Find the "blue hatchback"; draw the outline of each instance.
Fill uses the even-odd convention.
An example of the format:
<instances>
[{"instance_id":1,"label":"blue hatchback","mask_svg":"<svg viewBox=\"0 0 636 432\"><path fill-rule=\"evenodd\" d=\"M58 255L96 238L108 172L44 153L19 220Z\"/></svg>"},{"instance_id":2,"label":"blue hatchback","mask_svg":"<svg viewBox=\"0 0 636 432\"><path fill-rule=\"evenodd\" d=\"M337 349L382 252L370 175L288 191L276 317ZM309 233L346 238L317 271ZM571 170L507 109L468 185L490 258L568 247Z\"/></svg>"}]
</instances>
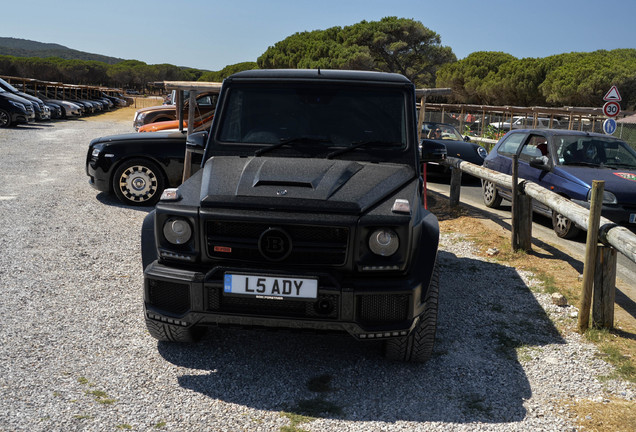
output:
<instances>
[{"instance_id":1,"label":"blue hatchback","mask_svg":"<svg viewBox=\"0 0 636 432\"><path fill-rule=\"evenodd\" d=\"M519 158L519 177L536 183L589 209L592 180L605 180L603 207L603 216L634 231L636 230L636 152L628 144L614 137L600 134L563 130L514 130L502 137L484 161L484 167L510 175L512 171L512 158L522 146ZM553 228L558 236L564 238L573 238L578 234L580 229L565 217L534 200L534 211L552 218ZM493 209L499 206L503 198L511 200L511 189L503 189L487 181L482 181L484 203Z\"/></svg>"}]
</instances>

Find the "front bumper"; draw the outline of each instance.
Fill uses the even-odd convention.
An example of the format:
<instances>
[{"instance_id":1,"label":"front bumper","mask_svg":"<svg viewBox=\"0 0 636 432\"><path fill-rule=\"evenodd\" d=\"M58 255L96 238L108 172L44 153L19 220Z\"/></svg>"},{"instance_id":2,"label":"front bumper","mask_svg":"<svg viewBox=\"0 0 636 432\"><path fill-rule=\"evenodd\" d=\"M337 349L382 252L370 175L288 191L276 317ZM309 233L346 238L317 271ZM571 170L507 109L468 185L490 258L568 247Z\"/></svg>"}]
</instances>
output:
<instances>
[{"instance_id":1,"label":"front bumper","mask_svg":"<svg viewBox=\"0 0 636 432\"><path fill-rule=\"evenodd\" d=\"M346 332L359 339L370 339L404 337L413 329L424 307L423 300L428 283L420 273L398 277L372 277L349 279L325 273L316 272L300 274L296 271L290 274L277 272L279 276L298 277L319 277L318 298L309 300L293 299L275 299L225 295L223 287L224 273L237 270L245 273L245 269L215 268L208 273L165 266L155 261L144 270L144 303L146 318L186 327L194 325L231 325ZM253 269L253 274L272 273L261 269Z\"/></svg>"}]
</instances>

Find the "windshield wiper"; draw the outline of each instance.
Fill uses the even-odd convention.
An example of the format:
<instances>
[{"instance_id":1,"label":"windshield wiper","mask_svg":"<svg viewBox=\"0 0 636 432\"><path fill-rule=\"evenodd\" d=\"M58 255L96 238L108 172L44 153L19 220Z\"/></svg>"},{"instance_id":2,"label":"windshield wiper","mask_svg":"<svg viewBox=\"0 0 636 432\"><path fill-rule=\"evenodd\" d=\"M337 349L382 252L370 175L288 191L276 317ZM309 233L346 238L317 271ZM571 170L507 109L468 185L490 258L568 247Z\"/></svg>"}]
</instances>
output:
<instances>
[{"instance_id":1,"label":"windshield wiper","mask_svg":"<svg viewBox=\"0 0 636 432\"><path fill-rule=\"evenodd\" d=\"M329 153L326 157L328 159L332 159L332 158L351 151L355 149L369 145L374 145L397 146L401 146L401 143L388 141L379 141L363 141L353 142L351 146Z\"/></svg>"},{"instance_id":2,"label":"windshield wiper","mask_svg":"<svg viewBox=\"0 0 636 432\"><path fill-rule=\"evenodd\" d=\"M329 138L322 136L302 135L304 136L300 136L288 138L281 138L279 143L264 147L258 150L253 154L256 156L260 156L265 153L275 149L279 148L295 143L330 143L332 142Z\"/></svg>"}]
</instances>

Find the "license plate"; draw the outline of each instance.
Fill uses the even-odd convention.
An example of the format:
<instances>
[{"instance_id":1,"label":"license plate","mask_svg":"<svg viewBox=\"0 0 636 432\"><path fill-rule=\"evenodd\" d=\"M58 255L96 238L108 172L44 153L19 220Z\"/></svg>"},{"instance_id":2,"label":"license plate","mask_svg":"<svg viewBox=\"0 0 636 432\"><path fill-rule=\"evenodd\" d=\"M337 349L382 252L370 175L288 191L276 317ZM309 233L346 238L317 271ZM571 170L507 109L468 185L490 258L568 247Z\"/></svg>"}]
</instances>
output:
<instances>
[{"instance_id":1,"label":"license plate","mask_svg":"<svg viewBox=\"0 0 636 432\"><path fill-rule=\"evenodd\" d=\"M273 276L235 274L226 274L224 280L224 293L229 294L252 296L259 298L264 298L281 299L286 298L313 299L317 298L318 284L318 279L296 278Z\"/></svg>"},{"instance_id":2,"label":"license plate","mask_svg":"<svg viewBox=\"0 0 636 432\"><path fill-rule=\"evenodd\" d=\"M634 214L630 214L629 222L632 223L636 223L636 213L632 213Z\"/></svg>"}]
</instances>

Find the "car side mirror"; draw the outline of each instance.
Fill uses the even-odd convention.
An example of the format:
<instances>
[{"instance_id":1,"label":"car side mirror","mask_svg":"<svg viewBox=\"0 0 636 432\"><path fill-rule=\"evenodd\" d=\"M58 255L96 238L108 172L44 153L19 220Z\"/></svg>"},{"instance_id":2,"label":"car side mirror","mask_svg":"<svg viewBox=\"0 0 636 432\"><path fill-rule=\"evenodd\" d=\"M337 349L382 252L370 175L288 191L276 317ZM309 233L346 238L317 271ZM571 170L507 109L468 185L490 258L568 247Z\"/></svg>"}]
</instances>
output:
<instances>
[{"instance_id":1,"label":"car side mirror","mask_svg":"<svg viewBox=\"0 0 636 432\"><path fill-rule=\"evenodd\" d=\"M206 131L196 132L191 134L187 137L186 144L186 149L195 152L202 152L205 148L207 142L208 132Z\"/></svg>"},{"instance_id":2,"label":"car side mirror","mask_svg":"<svg viewBox=\"0 0 636 432\"><path fill-rule=\"evenodd\" d=\"M434 141L422 140L420 144L420 154L422 162L440 162L446 159L447 154L447 150L445 145Z\"/></svg>"},{"instance_id":3,"label":"car side mirror","mask_svg":"<svg viewBox=\"0 0 636 432\"><path fill-rule=\"evenodd\" d=\"M529 164L531 167L546 171L550 171L550 167L546 156L542 157L536 158L530 160Z\"/></svg>"},{"instance_id":4,"label":"car side mirror","mask_svg":"<svg viewBox=\"0 0 636 432\"><path fill-rule=\"evenodd\" d=\"M471 141L469 136L464 136L463 139L465 142L469 142Z\"/></svg>"}]
</instances>

